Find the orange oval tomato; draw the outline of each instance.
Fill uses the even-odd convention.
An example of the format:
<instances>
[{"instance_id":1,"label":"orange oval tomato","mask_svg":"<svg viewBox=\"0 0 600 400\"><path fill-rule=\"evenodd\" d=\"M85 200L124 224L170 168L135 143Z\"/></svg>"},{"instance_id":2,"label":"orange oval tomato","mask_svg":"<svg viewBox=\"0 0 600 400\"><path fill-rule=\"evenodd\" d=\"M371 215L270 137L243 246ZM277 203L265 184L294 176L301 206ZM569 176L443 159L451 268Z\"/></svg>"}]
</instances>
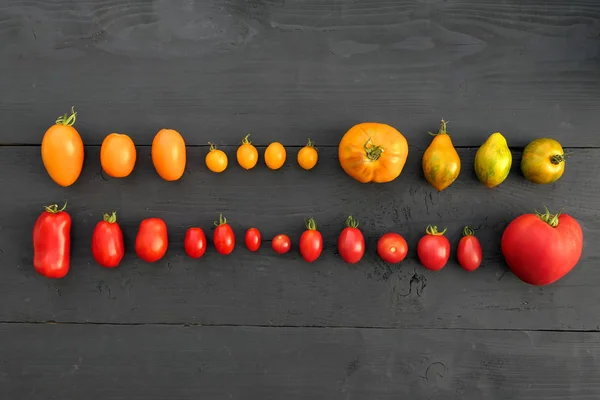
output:
<instances>
[{"instance_id":1,"label":"orange oval tomato","mask_svg":"<svg viewBox=\"0 0 600 400\"><path fill-rule=\"evenodd\" d=\"M436 190L442 191L452 184L459 176L461 169L461 162L458 154L447 131L447 121L441 120L439 132L438 132L424 153L422 160L422 168L426 179Z\"/></svg>"},{"instance_id":2,"label":"orange oval tomato","mask_svg":"<svg viewBox=\"0 0 600 400\"><path fill-rule=\"evenodd\" d=\"M313 142L312 142L309 137L307 145L300 149L298 153L297 158L298 163L303 169L308 170L314 168L318 161L318 154Z\"/></svg>"},{"instance_id":3,"label":"orange oval tomato","mask_svg":"<svg viewBox=\"0 0 600 400\"><path fill-rule=\"evenodd\" d=\"M152 143L152 161L157 172L165 181L174 181L180 179L185 170L186 164L186 147L185 142L180 133L175 130L169 129L161 129L155 136Z\"/></svg>"},{"instance_id":4,"label":"orange oval tomato","mask_svg":"<svg viewBox=\"0 0 600 400\"><path fill-rule=\"evenodd\" d=\"M277 142L273 142L266 148L264 156L266 165L272 170L276 170L280 168L284 165L287 156L286 151L284 147L281 143Z\"/></svg>"},{"instance_id":5,"label":"orange oval tomato","mask_svg":"<svg viewBox=\"0 0 600 400\"><path fill-rule=\"evenodd\" d=\"M133 141L127 134L111 133L103 140L100 153L101 165L106 174L112 177L117 178L127 177L133 171L136 161L136 149Z\"/></svg>"},{"instance_id":6,"label":"orange oval tomato","mask_svg":"<svg viewBox=\"0 0 600 400\"><path fill-rule=\"evenodd\" d=\"M242 144L238 147L236 156L239 165L243 168L247 170L252 169L257 164L258 160L258 151L254 145L252 145L248 138L249 138L250 134L249 134L242 140Z\"/></svg>"},{"instance_id":7,"label":"orange oval tomato","mask_svg":"<svg viewBox=\"0 0 600 400\"><path fill-rule=\"evenodd\" d=\"M386 124L372 122L358 123L348 130L339 143L338 156L341 166L348 175L362 183L372 182L381 183L389 182L397 178L403 170L408 154L408 144L406 139L398 130Z\"/></svg>"},{"instance_id":8,"label":"orange oval tomato","mask_svg":"<svg viewBox=\"0 0 600 400\"><path fill-rule=\"evenodd\" d=\"M209 170L213 172L218 173L223 172L227 168L228 164L228 158L225 152L219 149L217 149L215 145L209 142L210 146L209 151L205 158L205 162Z\"/></svg>"},{"instance_id":9,"label":"orange oval tomato","mask_svg":"<svg viewBox=\"0 0 600 400\"><path fill-rule=\"evenodd\" d=\"M73 184L78 178L82 170L84 158L84 147L83 142L79 133L73 126L76 120L76 113L72 107L70 116L64 115L59 117L51 127L47 129L42 139L41 150L42 159L44 166L52 180L61 186L67 187Z\"/></svg>"}]
</instances>

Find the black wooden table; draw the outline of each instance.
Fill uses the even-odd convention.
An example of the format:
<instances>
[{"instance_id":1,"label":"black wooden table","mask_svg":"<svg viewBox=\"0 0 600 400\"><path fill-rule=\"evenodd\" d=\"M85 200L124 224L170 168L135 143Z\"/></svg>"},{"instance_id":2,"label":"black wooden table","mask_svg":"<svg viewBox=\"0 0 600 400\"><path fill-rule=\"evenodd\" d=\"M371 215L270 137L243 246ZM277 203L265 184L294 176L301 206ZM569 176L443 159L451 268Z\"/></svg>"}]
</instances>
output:
<instances>
[{"instance_id":1,"label":"black wooden table","mask_svg":"<svg viewBox=\"0 0 600 400\"><path fill-rule=\"evenodd\" d=\"M593 0L456 0L224 1L1 0L0 5L0 119L3 123L0 135L0 268L0 398L5 399L542 399L598 399L600 395L600 183L597 172L600 153L600 2ZM584 229L585 245L581 263L563 280L544 288L527 286L507 270L499 250L499 238L510 219L545 206L575 215ZM410 148L406 167L399 179L384 185L359 184L340 170L336 146L347 128L363 120L391 123L407 137ZM71 272L62 280L47 280L33 271L31 230L44 205L67 201L74 222ZM60 188L46 175L39 152L44 131L73 105L78 112L77 126L85 142L86 162L80 179L70 188ZM461 270L454 259L441 272L427 272L416 260L415 245L429 223L447 228L454 250L464 224L475 226L485 252L483 266L473 274ZM449 120L449 131L463 161L463 172L451 187L440 194L424 181L419 160L441 118ZM525 181L518 168L522 148L532 139L546 136L559 140L570 154L563 178L555 184L541 187ZM258 254L248 252L241 241L244 230L256 225L267 239L285 232L296 242L308 217L315 217L327 244L322 258L314 264L304 263L296 249L278 257L266 241ZM513 172L501 186L489 191L473 175L473 157L478 146L495 130L504 133L514 154ZM188 167L180 182L164 182L150 163L150 143L159 128L177 128L188 144ZM91 259L91 231L104 212L116 210L125 234L127 250L122 266L114 270L103 269ZM220 257L212 247L200 261L188 259L181 244L186 229L194 224L209 230L223 212L239 237L233 255ZM109 132L128 133L137 144L138 162L132 176L122 180L106 179L100 172L99 145ZM159 216L169 224L170 246L166 257L154 265L137 259L132 246L140 220ZM248 132L262 154L267 143L280 140L288 149L288 162L280 171L267 170L262 160L254 170L244 171L235 163L235 149ZM335 241L349 213L358 218L369 243L363 262L349 267L336 254ZM396 267L380 262L374 249L378 236L396 230L407 238L410 248L408 259ZM208 172L203 162L210 140L228 153L231 165L222 175ZM313 171L300 170L294 157L309 136L320 150L320 162Z\"/></svg>"}]
</instances>

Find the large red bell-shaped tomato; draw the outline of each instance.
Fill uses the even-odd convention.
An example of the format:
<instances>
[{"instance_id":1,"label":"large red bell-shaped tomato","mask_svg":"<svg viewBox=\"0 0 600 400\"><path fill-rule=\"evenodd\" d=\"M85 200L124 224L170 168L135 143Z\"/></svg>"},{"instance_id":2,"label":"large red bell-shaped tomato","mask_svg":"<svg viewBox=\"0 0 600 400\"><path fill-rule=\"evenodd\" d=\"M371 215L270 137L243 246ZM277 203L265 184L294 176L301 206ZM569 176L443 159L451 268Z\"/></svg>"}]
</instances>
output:
<instances>
[{"instance_id":1,"label":"large red bell-shaped tomato","mask_svg":"<svg viewBox=\"0 0 600 400\"><path fill-rule=\"evenodd\" d=\"M571 216L564 214L551 214L546 208L546 213L526 214L519 216L508 225L503 234L501 244L503 255L509 267L518 278L527 283L540 286L550 284L560 279L573 269L581 257L583 245L583 234L579 223Z\"/></svg>"}]
</instances>

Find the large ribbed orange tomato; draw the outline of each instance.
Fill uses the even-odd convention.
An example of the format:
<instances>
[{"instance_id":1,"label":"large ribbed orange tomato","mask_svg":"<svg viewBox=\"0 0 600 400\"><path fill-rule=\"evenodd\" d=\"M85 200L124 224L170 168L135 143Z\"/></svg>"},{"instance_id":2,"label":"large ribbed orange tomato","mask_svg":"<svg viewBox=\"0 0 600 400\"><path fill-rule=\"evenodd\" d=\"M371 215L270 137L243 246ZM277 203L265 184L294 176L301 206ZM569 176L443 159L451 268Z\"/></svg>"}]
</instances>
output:
<instances>
[{"instance_id":1,"label":"large ribbed orange tomato","mask_svg":"<svg viewBox=\"0 0 600 400\"><path fill-rule=\"evenodd\" d=\"M161 129L154 138L152 144L152 157L153 163L158 174L166 181L174 181L180 179L185 170L186 164L186 148L184 139L177 130L167 129Z\"/></svg>"},{"instance_id":2,"label":"large ribbed orange tomato","mask_svg":"<svg viewBox=\"0 0 600 400\"><path fill-rule=\"evenodd\" d=\"M391 181L398 177L402 171L408 155L408 144L406 139L398 130L386 124L372 122L358 123L348 130L339 143L338 155L341 166L347 174L362 183L372 182L383 183Z\"/></svg>"}]
</instances>

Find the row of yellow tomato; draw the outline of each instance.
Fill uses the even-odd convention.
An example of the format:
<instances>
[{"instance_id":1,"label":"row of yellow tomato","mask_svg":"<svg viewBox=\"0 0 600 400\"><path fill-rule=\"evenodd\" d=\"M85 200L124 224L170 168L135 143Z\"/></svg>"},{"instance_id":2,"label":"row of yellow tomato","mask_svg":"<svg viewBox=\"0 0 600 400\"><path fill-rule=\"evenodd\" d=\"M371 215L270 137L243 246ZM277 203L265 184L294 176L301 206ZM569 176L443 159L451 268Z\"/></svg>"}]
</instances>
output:
<instances>
[{"instance_id":1,"label":"row of yellow tomato","mask_svg":"<svg viewBox=\"0 0 600 400\"><path fill-rule=\"evenodd\" d=\"M46 132L43 138L41 148L43 163L50 177L58 184L65 187L73 184L78 178L83 167L84 153L83 141L74 126L77 114L72 108L71 115L60 116ZM161 129L155 136L152 143L152 161L157 172L164 180L171 181L180 179L184 172L187 158L185 141L178 131L171 129ZM133 170L136 162L137 154L133 140L127 134L111 133L103 140L100 153L101 165L106 174L115 178L126 178ZM236 153L237 161L241 167L247 170L254 168L259 160L258 151L246 135ZM283 166L287 157L287 151L281 143L273 142L265 149L264 160L268 168L276 170ZM229 165L227 154L209 142L210 147L205 159L206 166L211 172L222 173ZM298 165L307 170L313 169L318 160L318 152L309 138L307 145L300 149L297 155Z\"/></svg>"}]
</instances>

